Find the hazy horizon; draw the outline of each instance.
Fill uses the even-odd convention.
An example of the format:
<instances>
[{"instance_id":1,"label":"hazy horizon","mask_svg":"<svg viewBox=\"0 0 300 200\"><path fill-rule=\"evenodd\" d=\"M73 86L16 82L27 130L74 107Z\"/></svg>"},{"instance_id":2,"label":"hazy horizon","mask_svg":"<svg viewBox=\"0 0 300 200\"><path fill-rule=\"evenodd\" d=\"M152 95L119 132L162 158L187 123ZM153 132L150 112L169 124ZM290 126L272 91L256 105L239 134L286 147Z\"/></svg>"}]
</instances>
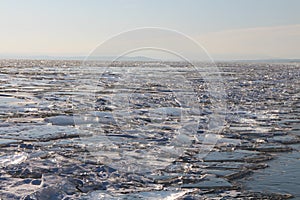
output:
<instances>
[{"instance_id":1,"label":"hazy horizon","mask_svg":"<svg viewBox=\"0 0 300 200\"><path fill-rule=\"evenodd\" d=\"M87 55L68 55L66 56L62 55L58 56L40 55L0 55L0 60L55 60L78 61L83 61L86 59L93 61L93 60L97 61L110 61L114 60L115 56L99 56L92 58ZM242 61L257 62L300 62L300 58L247 58L233 58L229 59L223 58L217 58L212 60L212 61L217 62L223 62L221 61L228 62ZM140 55L142 56L127 56L123 57L118 61L150 61L175 62L184 61L178 58L156 58ZM193 61L197 61L201 62L201 60L191 60Z\"/></svg>"},{"instance_id":2,"label":"hazy horizon","mask_svg":"<svg viewBox=\"0 0 300 200\"><path fill-rule=\"evenodd\" d=\"M190 37L200 44L214 60L241 60L264 59L300 59L300 14L298 10L300 2L296 0L282 1L278 0L228 1L184 1L174 0L159 1L131 0L123 1L119 0L111 1L106 0L98 1L93 0L87 1L76 0L72 1L68 0L38 1L34 0L22 1L13 0L0 2L0 25L3 30L0 34L0 58L17 58L46 56L51 57L72 57L89 55L98 45L115 35L122 32L142 27L159 27L178 31ZM157 59L161 58L172 59L170 56L157 53L149 54L136 54L132 56L145 56ZM161 38L161 42L167 42L166 38Z\"/></svg>"}]
</instances>

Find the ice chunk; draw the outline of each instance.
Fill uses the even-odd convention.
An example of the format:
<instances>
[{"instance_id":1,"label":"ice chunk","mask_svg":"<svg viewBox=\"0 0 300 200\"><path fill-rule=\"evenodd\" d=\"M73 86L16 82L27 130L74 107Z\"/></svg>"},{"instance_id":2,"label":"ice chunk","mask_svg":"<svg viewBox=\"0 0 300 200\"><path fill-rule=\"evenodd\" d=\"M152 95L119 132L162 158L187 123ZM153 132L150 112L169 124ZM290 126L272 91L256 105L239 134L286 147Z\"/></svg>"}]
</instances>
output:
<instances>
[{"instance_id":1,"label":"ice chunk","mask_svg":"<svg viewBox=\"0 0 300 200\"><path fill-rule=\"evenodd\" d=\"M116 199L114 200L121 199L137 199L135 200L141 199L154 200L158 199L165 200L174 200L184 196L184 195L193 190L188 190L178 191L171 191L173 190L167 191L155 191L139 192L128 194L112 194L107 192L101 191L96 191L91 193L86 197L89 199Z\"/></svg>"},{"instance_id":2,"label":"ice chunk","mask_svg":"<svg viewBox=\"0 0 300 200\"><path fill-rule=\"evenodd\" d=\"M13 155L1 156L0 159L0 166L3 167L10 165L19 164L23 162L27 159L28 155L27 153L23 152Z\"/></svg>"},{"instance_id":3,"label":"ice chunk","mask_svg":"<svg viewBox=\"0 0 300 200\"><path fill-rule=\"evenodd\" d=\"M10 139L1 139L0 137L0 147L7 146L8 145L18 143L22 141Z\"/></svg>"},{"instance_id":4,"label":"ice chunk","mask_svg":"<svg viewBox=\"0 0 300 200\"><path fill-rule=\"evenodd\" d=\"M74 123L74 119L73 116L56 116L54 117L49 117L45 119L46 122L51 123L54 125L58 125L63 126L72 125L76 124Z\"/></svg>"}]
</instances>

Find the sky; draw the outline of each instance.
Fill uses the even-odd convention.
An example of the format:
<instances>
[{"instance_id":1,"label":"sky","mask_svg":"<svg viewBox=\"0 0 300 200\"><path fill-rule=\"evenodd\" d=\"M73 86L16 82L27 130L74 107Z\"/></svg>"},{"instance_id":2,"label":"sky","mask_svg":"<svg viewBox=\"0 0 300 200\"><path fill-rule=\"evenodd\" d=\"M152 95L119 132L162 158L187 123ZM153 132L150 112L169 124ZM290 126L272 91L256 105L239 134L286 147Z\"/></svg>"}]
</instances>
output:
<instances>
[{"instance_id":1,"label":"sky","mask_svg":"<svg viewBox=\"0 0 300 200\"><path fill-rule=\"evenodd\" d=\"M191 38L201 45L210 56L215 59L263 59L300 58L300 0L294 0L47 0L0 0L0 56L37 56L41 55L56 56L76 56L89 55L102 43L123 32L143 27L161 27L162 29L175 30ZM169 40L167 34L163 34L166 38L158 37L165 46L177 44L178 49L182 44ZM183 54L195 54L193 48ZM107 47L107 55L112 50ZM157 52L154 56L161 56ZM135 37L129 37L134 41Z\"/></svg>"}]
</instances>

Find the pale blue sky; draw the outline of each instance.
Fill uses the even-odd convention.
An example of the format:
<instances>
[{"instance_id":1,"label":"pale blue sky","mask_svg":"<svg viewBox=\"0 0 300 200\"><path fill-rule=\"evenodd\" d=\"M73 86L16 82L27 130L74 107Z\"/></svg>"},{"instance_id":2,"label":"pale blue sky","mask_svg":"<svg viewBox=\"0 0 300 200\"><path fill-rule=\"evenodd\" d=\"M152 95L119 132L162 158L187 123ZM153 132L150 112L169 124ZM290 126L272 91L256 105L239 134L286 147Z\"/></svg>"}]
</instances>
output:
<instances>
[{"instance_id":1,"label":"pale blue sky","mask_svg":"<svg viewBox=\"0 0 300 200\"><path fill-rule=\"evenodd\" d=\"M300 0L47 0L1 0L0 5L0 54L39 55L86 55L100 43L117 33L139 27L148 26L162 27L177 30L190 36L205 46L213 56L222 58L231 59L238 58L291 58L300 57L299 49L300 35L299 29L300 21ZM256 49L265 39L269 40L267 44ZM266 51L261 51L262 47ZM224 45L230 46L225 48ZM216 44L216 40L220 45Z\"/></svg>"}]
</instances>

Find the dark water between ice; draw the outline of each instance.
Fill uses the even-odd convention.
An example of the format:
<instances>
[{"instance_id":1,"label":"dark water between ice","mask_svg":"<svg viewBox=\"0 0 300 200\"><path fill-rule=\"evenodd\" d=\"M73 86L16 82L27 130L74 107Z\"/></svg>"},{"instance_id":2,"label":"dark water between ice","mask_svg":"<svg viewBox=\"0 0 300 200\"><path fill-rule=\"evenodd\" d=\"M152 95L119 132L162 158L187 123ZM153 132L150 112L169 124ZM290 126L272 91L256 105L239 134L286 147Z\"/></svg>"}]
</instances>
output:
<instances>
[{"instance_id":1,"label":"dark water between ice","mask_svg":"<svg viewBox=\"0 0 300 200\"><path fill-rule=\"evenodd\" d=\"M300 152L299 154L300 146L298 145L291 146L296 149L293 152L277 154L275 159L269 162L268 163L270 167L265 169L256 171L254 175L247 179L246 179L244 183L246 188L251 190L263 192L267 192L288 193L293 194L296 199L300 197L300 186L299 181L300 173L299 168L300 170Z\"/></svg>"},{"instance_id":2,"label":"dark water between ice","mask_svg":"<svg viewBox=\"0 0 300 200\"><path fill-rule=\"evenodd\" d=\"M300 198L299 187L300 99L299 64L242 64L232 63L218 64L219 76L210 75L204 78L202 73L182 63L143 63L123 62L107 69L107 63L91 63L83 68L80 61L33 61L1 60L0 68L0 199L170 199L195 199L274 198L281 199L291 197ZM223 88L214 89L223 81Z\"/></svg>"}]
</instances>

